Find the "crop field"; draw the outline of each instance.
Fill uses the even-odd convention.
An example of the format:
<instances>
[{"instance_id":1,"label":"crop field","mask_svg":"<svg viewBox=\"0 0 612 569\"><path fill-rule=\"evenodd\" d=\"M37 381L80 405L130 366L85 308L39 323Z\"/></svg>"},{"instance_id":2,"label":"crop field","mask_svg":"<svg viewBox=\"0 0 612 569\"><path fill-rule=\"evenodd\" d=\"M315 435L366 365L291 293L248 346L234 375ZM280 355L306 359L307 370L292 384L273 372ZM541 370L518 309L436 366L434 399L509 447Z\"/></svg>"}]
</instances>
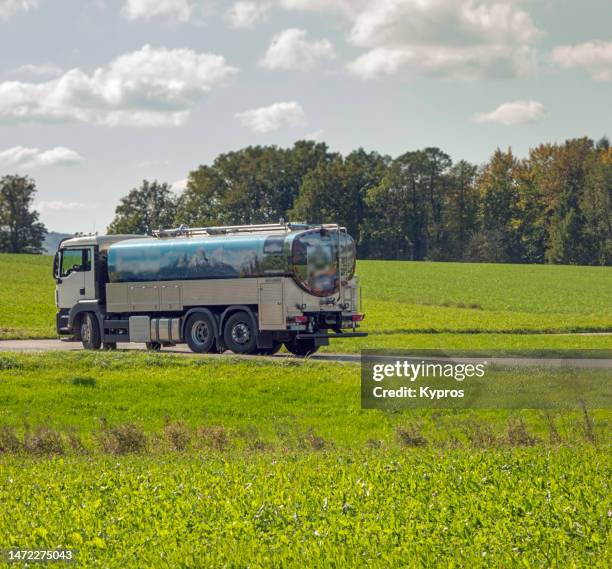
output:
<instances>
[{"instance_id":1,"label":"crop field","mask_svg":"<svg viewBox=\"0 0 612 569\"><path fill-rule=\"evenodd\" d=\"M610 562L610 503L612 413L602 410L541 412L507 410L390 412L361 410L359 402L359 368L351 364L334 364L290 359L262 361L231 358L184 358L168 354L82 353L0 354L0 501L8 515L0 516L0 547L75 548L78 566L99 567L305 566L574 567L608 567Z\"/></svg>"},{"instance_id":2,"label":"crop field","mask_svg":"<svg viewBox=\"0 0 612 569\"><path fill-rule=\"evenodd\" d=\"M10 459L4 461L0 491L3 507L12 513L0 522L4 542L40 547L62 546L76 549L76 565L82 567L379 567L609 567L609 513L606 508L610 470L605 455L590 448L545 450L530 448L497 451L404 451L306 452L277 455L262 451L236 455L221 453L96 458Z\"/></svg>"},{"instance_id":3,"label":"crop field","mask_svg":"<svg viewBox=\"0 0 612 569\"><path fill-rule=\"evenodd\" d=\"M392 261L360 261L358 271L363 288L364 309L366 316L363 329L371 333L368 338L335 342L327 351L358 351L363 348L440 347L549 347L604 348L612 346L612 336L580 336L574 333L612 332L612 267L592 267L472 264L464 263L419 263ZM16 255L0 255L0 339L54 337L53 281L51 277L51 257Z\"/></svg>"}]
</instances>

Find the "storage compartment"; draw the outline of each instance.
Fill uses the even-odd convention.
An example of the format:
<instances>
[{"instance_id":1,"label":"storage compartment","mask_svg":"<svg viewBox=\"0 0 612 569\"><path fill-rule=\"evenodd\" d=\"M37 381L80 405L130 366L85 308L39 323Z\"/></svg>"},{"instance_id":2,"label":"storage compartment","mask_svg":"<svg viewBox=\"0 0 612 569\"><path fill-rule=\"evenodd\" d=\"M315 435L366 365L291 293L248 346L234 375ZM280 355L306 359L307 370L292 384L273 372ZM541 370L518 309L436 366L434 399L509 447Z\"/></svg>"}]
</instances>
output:
<instances>
[{"instance_id":1,"label":"storage compartment","mask_svg":"<svg viewBox=\"0 0 612 569\"><path fill-rule=\"evenodd\" d=\"M129 319L129 337L131 342L147 342L151 341L150 326L150 318L147 316L131 316Z\"/></svg>"}]
</instances>

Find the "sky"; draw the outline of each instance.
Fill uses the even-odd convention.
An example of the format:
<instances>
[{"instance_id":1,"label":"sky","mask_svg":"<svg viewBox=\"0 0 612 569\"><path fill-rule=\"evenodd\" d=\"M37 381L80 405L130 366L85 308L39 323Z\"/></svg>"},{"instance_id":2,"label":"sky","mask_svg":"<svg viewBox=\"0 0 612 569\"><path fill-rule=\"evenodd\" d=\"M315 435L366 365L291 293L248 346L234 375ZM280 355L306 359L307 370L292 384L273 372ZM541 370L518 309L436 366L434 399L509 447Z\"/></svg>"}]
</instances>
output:
<instances>
[{"instance_id":1,"label":"sky","mask_svg":"<svg viewBox=\"0 0 612 569\"><path fill-rule=\"evenodd\" d=\"M218 154L254 144L288 146L301 139L324 140L333 151L347 153L359 147L395 156L426 146L438 146L453 157L483 164L496 147L511 147L519 157L541 142L561 142L570 137L612 135L612 0L229 0L0 0L0 175L19 173L34 177L38 189L35 205L49 231L105 231L120 198L146 178L169 182L180 193L190 170L212 162Z\"/></svg>"}]
</instances>

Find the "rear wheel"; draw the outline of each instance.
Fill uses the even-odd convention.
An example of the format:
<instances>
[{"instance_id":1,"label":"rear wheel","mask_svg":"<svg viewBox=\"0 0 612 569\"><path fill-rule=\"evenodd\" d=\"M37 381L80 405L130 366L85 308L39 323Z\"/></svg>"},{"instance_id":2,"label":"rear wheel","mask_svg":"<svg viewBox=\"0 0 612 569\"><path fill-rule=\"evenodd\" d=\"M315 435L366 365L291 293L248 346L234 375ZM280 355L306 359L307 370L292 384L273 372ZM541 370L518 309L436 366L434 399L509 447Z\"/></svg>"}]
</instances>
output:
<instances>
[{"instance_id":1,"label":"rear wheel","mask_svg":"<svg viewBox=\"0 0 612 569\"><path fill-rule=\"evenodd\" d=\"M208 314L204 313L196 313L189 316L185 325L185 338L189 347L193 352L200 353L204 353L209 352L213 348L215 339L214 328L214 324Z\"/></svg>"},{"instance_id":2,"label":"rear wheel","mask_svg":"<svg viewBox=\"0 0 612 569\"><path fill-rule=\"evenodd\" d=\"M238 354L252 354L257 352L256 339L257 331L249 314L244 311L239 311L229 317L224 326L223 338L224 342L228 349Z\"/></svg>"},{"instance_id":3,"label":"rear wheel","mask_svg":"<svg viewBox=\"0 0 612 569\"><path fill-rule=\"evenodd\" d=\"M83 315L80 326L80 336L84 348L90 350L98 350L101 346L101 338L100 329L95 314L88 312Z\"/></svg>"},{"instance_id":4,"label":"rear wheel","mask_svg":"<svg viewBox=\"0 0 612 569\"><path fill-rule=\"evenodd\" d=\"M314 339L302 339L298 340L294 339L293 341L284 343L288 351L297 356L304 357L309 356L317 352L320 346L316 346Z\"/></svg>"}]
</instances>

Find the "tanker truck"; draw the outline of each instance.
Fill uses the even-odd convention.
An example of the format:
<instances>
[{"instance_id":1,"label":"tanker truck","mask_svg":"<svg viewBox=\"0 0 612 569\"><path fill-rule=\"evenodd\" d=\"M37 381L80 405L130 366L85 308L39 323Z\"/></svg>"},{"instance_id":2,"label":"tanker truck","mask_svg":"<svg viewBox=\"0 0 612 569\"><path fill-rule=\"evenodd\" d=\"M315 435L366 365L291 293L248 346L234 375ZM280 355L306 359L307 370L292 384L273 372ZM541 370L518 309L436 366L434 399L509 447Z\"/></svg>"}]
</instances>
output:
<instances>
[{"instance_id":1,"label":"tanker truck","mask_svg":"<svg viewBox=\"0 0 612 569\"><path fill-rule=\"evenodd\" d=\"M293 355L304 356L312 354L335 338L348 338L368 335L357 330L362 320L360 291L355 273L356 254L354 241L344 228L334 224L313 225L281 222L277 224L168 229L155 231L152 236L79 234L61 241L54 259L53 274L56 281L56 326L58 334L70 336L88 349L114 349L122 342L144 343L150 351L182 343L198 353L231 351L240 354L274 354L284 345Z\"/></svg>"}]
</instances>

